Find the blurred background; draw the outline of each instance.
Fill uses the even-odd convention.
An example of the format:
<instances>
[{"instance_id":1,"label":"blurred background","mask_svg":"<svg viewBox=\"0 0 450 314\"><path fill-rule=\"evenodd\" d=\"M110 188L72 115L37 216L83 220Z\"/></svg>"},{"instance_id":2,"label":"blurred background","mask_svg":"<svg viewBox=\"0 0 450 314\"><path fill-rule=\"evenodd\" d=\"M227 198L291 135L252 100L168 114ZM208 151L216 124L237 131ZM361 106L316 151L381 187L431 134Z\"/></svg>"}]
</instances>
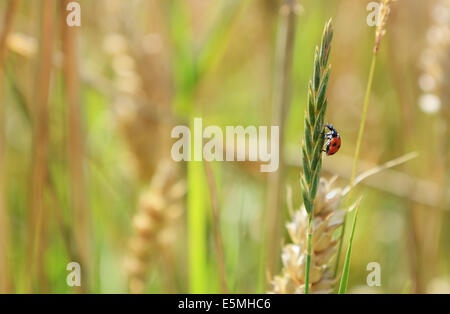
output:
<instances>
[{"instance_id":1,"label":"blurred background","mask_svg":"<svg viewBox=\"0 0 450 314\"><path fill-rule=\"evenodd\" d=\"M159 293L267 293L271 277L280 272L280 244L289 241L284 225L289 219L285 187L291 186L294 207L300 207L300 151L308 83L313 71L314 47L319 44L324 23L332 16L335 30L330 61L332 68L328 94L327 120L337 128L344 142L338 154L324 159L323 177L339 176L335 185L345 187L349 182L376 29L367 25L368 1L344 0L322 1L302 0L295 6L296 22L292 62L291 99L284 122L280 176L258 172L260 167L250 162L174 163L170 158L172 126L192 124L193 117L203 117L203 125L278 125L276 105L277 39L283 24L282 0L80 0L81 27L69 27L66 22L68 1L37 0L33 1L3 0L0 5L0 291L8 293L117 293L136 292ZM363 196L352 254L349 293L450 293L449 85L449 0L399 0L392 5L386 34L381 44L358 169L358 173L413 151L419 154L414 160L377 174L358 185L353 194ZM381 266L381 287L366 286L367 263L378 262ZM80 262L82 287L70 287L66 282L69 262Z\"/></svg>"}]
</instances>

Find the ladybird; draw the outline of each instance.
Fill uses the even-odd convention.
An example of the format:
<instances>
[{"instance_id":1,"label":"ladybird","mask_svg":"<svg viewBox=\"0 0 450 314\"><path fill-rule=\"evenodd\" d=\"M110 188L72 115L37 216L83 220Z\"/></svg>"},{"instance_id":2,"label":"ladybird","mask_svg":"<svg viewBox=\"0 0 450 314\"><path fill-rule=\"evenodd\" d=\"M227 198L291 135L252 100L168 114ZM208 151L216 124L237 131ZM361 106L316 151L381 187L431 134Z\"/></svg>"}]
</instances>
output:
<instances>
[{"instance_id":1,"label":"ladybird","mask_svg":"<svg viewBox=\"0 0 450 314\"><path fill-rule=\"evenodd\" d=\"M334 154L340 149L341 145L341 138L339 134L335 128L330 124L326 124L326 127L331 131L326 133L325 134L325 140L326 138L325 146L325 150L322 150L329 156L333 155Z\"/></svg>"}]
</instances>

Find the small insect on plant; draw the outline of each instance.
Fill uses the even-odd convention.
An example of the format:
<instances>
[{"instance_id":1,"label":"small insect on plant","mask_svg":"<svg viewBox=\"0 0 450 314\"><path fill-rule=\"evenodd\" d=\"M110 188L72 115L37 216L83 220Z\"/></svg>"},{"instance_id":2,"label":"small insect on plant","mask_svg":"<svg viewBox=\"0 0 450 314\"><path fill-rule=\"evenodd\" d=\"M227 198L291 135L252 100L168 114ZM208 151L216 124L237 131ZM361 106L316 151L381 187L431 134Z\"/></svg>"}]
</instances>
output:
<instances>
[{"instance_id":1,"label":"small insect on plant","mask_svg":"<svg viewBox=\"0 0 450 314\"><path fill-rule=\"evenodd\" d=\"M330 124L326 124L326 126L330 131L324 134L327 141L326 142L324 146L327 148L323 151L329 156L330 156L336 153L339 149L341 145L341 139L339 134L335 128Z\"/></svg>"}]
</instances>

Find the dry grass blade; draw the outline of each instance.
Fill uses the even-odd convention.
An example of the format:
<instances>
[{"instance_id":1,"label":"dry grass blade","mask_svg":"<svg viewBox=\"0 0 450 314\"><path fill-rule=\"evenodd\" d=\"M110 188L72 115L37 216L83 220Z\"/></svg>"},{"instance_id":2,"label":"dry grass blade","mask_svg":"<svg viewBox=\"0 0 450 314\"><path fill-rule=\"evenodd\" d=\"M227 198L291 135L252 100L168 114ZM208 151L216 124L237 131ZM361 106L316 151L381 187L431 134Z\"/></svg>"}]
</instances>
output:
<instances>
[{"instance_id":1,"label":"dry grass blade","mask_svg":"<svg viewBox=\"0 0 450 314\"><path fill-rule=\"evenodd\" d=\"M64 0L61 6L61 13L62 43L64 55L64 62L63 69L65 85L65 93L67 105L68 137L67 150L70 174L71 204L74 216L74 237L81 261L81 265L87 274L84 279L88 278L91 272L90 253L90 221L85 192L84 163L84 150L82 136L80 111L79 78L77 59L77 28L69 26L66 21L66 8L70 1ZM89 281L87 281L82 285L84 288Z\"/></svg>"},{"instance_id":2,"label":"dry grass blade","mask_svg":"<svg viewBox=\"0 0 450 314\"><path fill-rule=\"evenodd\" d=\"M27 290L32 291L33 274L37 267L41 267L43 253L42 238L44 227L44 222L43 217L45 208L44 203L44 192L48 169L48 152L49 136L48 117L49 113L48 104L50 81L52 69L54 29L54 2L50 0L43 0L41 9L42 14L41 47L39 65L39 72L36 85L36 107L34 111L33 124L34 129L33 148L33 159L31 185L31 202L29 220L30 225L28 242L29 248L27 251L29 255L27 261L28 265L27 270Z\"/></svg>"},{"instance_id":3,"label":"dry grass blade","mask_svg":"<svg viewBox=\"0 0 450 314\"><path fill-rule=\"evenodd\" d=\"M292 87L291 79L297 19L299 8L298 0L285 0L280 10L280 19L276 50L273 89L272 109L273 113L273 125L278 125L280 129L279 138L280 147L284 142L284 131L285 121L291 100L291 91ZM282 199L281 184L284 180L285 168L283 150L280 153L280 162L278 171L271 172L268 179L270 188L267 195L268 209L268 218L267 220L269 225L268 240L267 269L271 272L278 268L278 264L279 244L281 221L281 209Z\"/></svg>"},{"instance_id":4,"label":"dry grass blade","mask_svg":"<svg viewBox=\"0 0 450 314\"><path fill-rule=\"evenodd\" d=\"M3 128L4 124L3 109L4 111L3 105L0 101L0 122L1 126L0 133L0 274L5 274L0 277L0 293L6 293L10 291L11 287L9 266L7 261L7 257L9 254L9 233L7 208L4 199L3 191L4 183L3 171L4 163L4 132ZM3 75L7 40L12 28L19 5L20 1L18 0L11 0L6 11L0 39L0 97L2 97Z\"/></svg>"},{"instance_id":5,"label":"dry grass blade","mask_svg":"<svg viewBox=\"0 0 450 314\"><path fill-rule=\"evenodd\" d=\"M353 186L355 186L367 178L383 171L384 170L397 166L415 158L418 156L418 152L412 152L405 155L395 159L387 162L383 164L370 169L362 173L358 176L355 178ZM346 187L345 187L343 191L343 195L347 194L350 190L350 185Z\"/></svg>"}]
</instances>

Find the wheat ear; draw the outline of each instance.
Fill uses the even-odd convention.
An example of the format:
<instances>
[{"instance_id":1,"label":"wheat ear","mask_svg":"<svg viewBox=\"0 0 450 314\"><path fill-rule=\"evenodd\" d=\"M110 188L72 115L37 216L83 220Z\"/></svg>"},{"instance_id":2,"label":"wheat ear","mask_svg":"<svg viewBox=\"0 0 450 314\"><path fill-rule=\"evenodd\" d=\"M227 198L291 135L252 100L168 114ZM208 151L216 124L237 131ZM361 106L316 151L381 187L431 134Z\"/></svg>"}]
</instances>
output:
<instances>
[{"instance_id":1,"label":"wheat ear","mask_svg":"<svg viewBox=\"0 0 450 314\"><path fill-rule=\"evenodd\" d=\"M160 255L164 255L170 247L173 237L173 232L174 220L181 214L181 199L185 192L185 182L176 179L176 172L172 163L168 161L164 161L159 164L156 172L152 179L150 186L142 193L140 198L137 212L133 218L133 227L134 233L129 243L130 251L125 261L125 266L128 276L129 289L131 293L140 293L144 292L148 271L151 261Z\"/></svg>"},{"instance_id":2,"label":"wheat ear","mask_svg":"<svg viewBox=\"0 0 450 314\"><path fill-rule=\"evenodd\" d=\"M312 231L312 254L310 272L310 280L311 286L309 290L312 293L329 293L333 291L333 286L335 282L331 268L333 258L337 250L337 241L333 240L332 236L335 230L342 225L345 211L339 209L343 195L341 189L332 187L333 182L321 178L318 185L318 189L314 204L313 222ZM286 225L290 238L292 242L283 247L282 258L283 268L281 276L276 276L272 282L272 293L304 293L306 286L306 264L308 252L307 251L308 244L307 233L309 221L309 217L303 204L301 208L293 213L292 218Z\"/></svg>"}]
</instances>

